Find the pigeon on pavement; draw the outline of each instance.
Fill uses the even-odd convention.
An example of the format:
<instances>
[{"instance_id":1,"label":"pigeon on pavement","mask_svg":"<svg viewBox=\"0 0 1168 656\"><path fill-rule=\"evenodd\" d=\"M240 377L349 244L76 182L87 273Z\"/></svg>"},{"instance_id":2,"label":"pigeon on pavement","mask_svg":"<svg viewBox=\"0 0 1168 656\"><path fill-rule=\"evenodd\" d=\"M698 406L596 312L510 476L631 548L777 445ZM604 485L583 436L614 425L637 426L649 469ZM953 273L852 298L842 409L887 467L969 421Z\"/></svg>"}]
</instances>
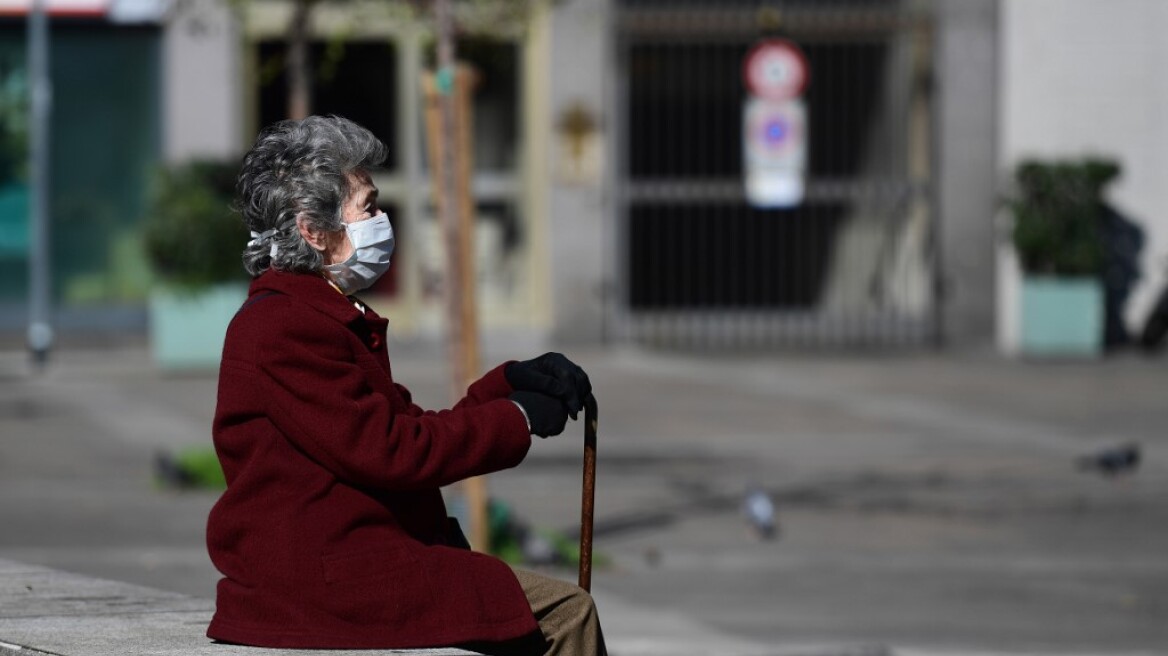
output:
<instances>
[{"instance_id":1,"label":"pigeon on pavement","mask_svg":"<svg viewBox=\"0 0 1168 656\"><path fill-rule=\"evenodd\" d=\"M775 534L775 505L767 493L761 486L753 485L748 488L743 504L743 510L747 520L754 532L759 538L768 540L773 538Z\"/></svg>"},{"instance_id":2,"label":"pigeon on pavement","mask_svg":"<svg viewBox=\"0 0 1168 656\"><path fill-rule=\"evenodd\" d=\"M1081 456L1076 459L1077 468L1082 471L1096 471L1106 476L1111 477L1133 472L1138 466L1141 458L1140 448L1138 444L1133 442L1111 447L1094 453Z\"/></svg>"}]
</instances>

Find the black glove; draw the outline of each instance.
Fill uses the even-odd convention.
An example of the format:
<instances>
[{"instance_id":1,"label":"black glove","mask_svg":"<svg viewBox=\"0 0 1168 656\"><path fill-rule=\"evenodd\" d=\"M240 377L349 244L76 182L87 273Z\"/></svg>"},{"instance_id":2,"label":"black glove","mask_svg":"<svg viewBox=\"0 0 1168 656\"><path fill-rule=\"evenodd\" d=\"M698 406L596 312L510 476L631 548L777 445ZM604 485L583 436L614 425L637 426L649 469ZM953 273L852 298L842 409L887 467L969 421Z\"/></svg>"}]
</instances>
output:
<instances>
[{"instance_id":1,"label":"black glove","mask_svg":"<svg viewBox=\"0 0 1168 656\"><path fill-rule=\"evenodd\" d=\"M532 360L510 363L504 370L506 379L514 390L535 392L557 398L564 403L570 416L574 419L583 407L584 401L593 391L588 377L584 370L561 354L550 352Z\"/></svg>"},{"instance_id":2,"label":"black glove","mask_svg":"<svg viewBox=\"0 0 1168 656\"><path fill-rule=\"evenodd\" d=\"M547 437L557 435L563 432L567 421L568 414L564 403L555 398L534 392L524 391L512 392L509 398L520 405L525 412L530 423L530 432L541 437Z\"/></svg>"}]
</instances>

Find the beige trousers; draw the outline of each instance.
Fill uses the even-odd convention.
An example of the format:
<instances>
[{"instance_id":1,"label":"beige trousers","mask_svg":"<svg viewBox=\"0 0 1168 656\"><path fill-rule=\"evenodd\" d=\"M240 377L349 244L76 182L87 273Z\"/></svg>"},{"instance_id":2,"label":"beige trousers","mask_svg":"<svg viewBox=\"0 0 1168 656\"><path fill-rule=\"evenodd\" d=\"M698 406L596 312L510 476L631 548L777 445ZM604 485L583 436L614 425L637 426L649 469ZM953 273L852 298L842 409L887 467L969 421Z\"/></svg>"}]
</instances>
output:
<instances>
[{"instance_id":1,"label":"beige trousers","mask_svg":"<svg viewBox=\"0 0 1168 656\"><path fill-rule=\"evenodd\" d=\"M528 600L539 626L538 632L504 643L475 643L464 645L467 649L491 656L608 656L595 605L590 594L574 584L525 570L514 569L514 572Z\"/></svg>"},{"instance_id":2,"label":"beige trousers","mask_svg":"<svg viewBox=\"0 0 1168 656\"><path fill-rule=\"evenodd\" d=\"M529 571L516 569L515 573L527 597L544 638L544 649L541 653L547 656L608 656L600 625L596 607L590 594L574 584Z\"/></svg>"}]
</instances>

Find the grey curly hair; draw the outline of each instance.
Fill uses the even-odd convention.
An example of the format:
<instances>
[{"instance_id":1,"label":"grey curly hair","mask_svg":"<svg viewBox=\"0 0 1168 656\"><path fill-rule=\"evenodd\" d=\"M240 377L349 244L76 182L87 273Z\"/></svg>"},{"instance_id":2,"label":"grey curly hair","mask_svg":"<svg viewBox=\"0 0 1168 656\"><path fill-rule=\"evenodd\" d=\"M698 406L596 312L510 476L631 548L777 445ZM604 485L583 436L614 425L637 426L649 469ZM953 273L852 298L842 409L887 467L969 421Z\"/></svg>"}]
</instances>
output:
<instances>
[{"instance_id":1,"label":"grey curly hair","mask_svg":"<svg viewBox=\"0 0 1168 656\"><path fill-rule=\"evenodd\" d=\"M286 120L270 125L260 132L251 150L245 155L237 181L236 207L253 236L242 254L244 267L253 278L272 268L283 271L313 273L323 266L323 257L302 238L297 227L297 218L304 218L311 227L324 231L335 231L343 228L342 214L343 204L349 193L349 177L354 171L378 167L387 157L387 147L364 127L340 116L313 116L300 120Z\"/></svg>"}]
</instances>

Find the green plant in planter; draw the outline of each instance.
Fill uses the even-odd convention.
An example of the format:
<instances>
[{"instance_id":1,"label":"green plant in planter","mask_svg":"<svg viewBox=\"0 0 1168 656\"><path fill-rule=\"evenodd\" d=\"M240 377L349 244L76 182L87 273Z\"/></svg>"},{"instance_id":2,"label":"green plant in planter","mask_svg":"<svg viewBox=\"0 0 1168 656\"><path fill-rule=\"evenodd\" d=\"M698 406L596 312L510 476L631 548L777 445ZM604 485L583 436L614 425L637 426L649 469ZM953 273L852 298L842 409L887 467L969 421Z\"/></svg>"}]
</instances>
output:
<instances>
[{"instance_id":1,"label":"green plant in planter","mask_svg":"<svg viewBox=\"0 0 1168 656\"><path fill-rule=\"evenodd\" d=\"M236 165L204 161L163 168L157 174L149 215L143 221L144 249L160 283L151 291L149 305L149 334L154 361L163 369L211 369L218 365L227 325L246 297L247 277L241 262L241 254L249 234L231 208Z\"/></svg>"},{"instance_id":2,"label":"green plant in planter","mask_svg":"<svg viewBox=\"0 0 1168 656\"><path fill-rule=\"evenodd\" d=\"M1024 161L1015 170L1016 196L1009 202L1014 216L1013 240L1022 268L1027 274L1069 277L1098 276L1103 265L1104 249L1100 228L1103 205L1103 190L1121 171L1117 163L1108 160L1087 159L1080 161L1045 162Z\"/></svg>"},{"instance_id":3,"label":"green plant in planter","mask_svg":"<svg viewBox=\"0 0 1168 656\"><path fill-rule=\"evenodd\" d=\"M196 291L221 283L242 282L247 279L241 263L241 252L249 236L241 220L231 208L237 167L236 163L205 161L194 161L184 164L162 168L158 173L149 214L143 223L145 251L154 269L162 281L180 290Z\"/></svg>"},{"instance_id":4,"label":"green plant in planter","mask_svg":"<svg viewBox=\"0 0 1168 656\"><path fill-rule=\"evenodd\" d=\"M1014 217L1013 241L1024 275L1021 282L1019 344L1021 352L1032 355L1093 356L1099 353L1103 335L1104 301L1102 274L1106 254L1102 225L1104 214L1103 190L1119 174L1119 166L1113 162L1095 159L1079 161L1024 162L1016 169L1017 196L1010 202Z\"/></svg>"}]
</instances>

